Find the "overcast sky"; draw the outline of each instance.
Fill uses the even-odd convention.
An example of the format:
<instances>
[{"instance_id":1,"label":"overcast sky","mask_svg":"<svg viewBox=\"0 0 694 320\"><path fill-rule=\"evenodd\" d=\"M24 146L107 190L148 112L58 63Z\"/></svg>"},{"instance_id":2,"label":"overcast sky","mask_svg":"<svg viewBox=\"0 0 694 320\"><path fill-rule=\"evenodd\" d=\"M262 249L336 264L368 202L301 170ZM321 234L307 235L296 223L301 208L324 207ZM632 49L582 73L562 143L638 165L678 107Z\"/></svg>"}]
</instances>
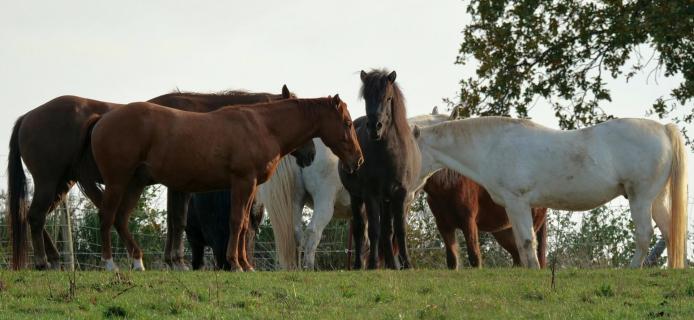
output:
<instances>
[{"instance_id":1,"label":"overcast sky","mask_svg":"<svg viewBox=\"0 0 694 320\"><path fill-rule=\"evenodd\" d=\"M360 69L385 67L397 71L399 82L407 99L409 116L427 113L445 97L454 97L458 89L458 81L472 73L473 69L454 65L463 27L471 20L465 11L466 2L454 0L422 1L222 1L218 2L142 1L0 1L0 146L1 166L6 167L7 144L13 123L17 117L57 96L71 94L101 100L123 103L146 100L174 89L209 92L230 89L278 92L283 84L302 97L317 97L338 93L349 105L353 117L364 115L363 103L357 99ZM606 108L619 116L641 116L656 97L666 96L679 80L660 78L656 81L641 74L626 84L622 79L610 82L614 101ZM530 114L535 120L547 126L556 127L556 120L544 103L539 102Z\"/></svg>"}]
</instances>

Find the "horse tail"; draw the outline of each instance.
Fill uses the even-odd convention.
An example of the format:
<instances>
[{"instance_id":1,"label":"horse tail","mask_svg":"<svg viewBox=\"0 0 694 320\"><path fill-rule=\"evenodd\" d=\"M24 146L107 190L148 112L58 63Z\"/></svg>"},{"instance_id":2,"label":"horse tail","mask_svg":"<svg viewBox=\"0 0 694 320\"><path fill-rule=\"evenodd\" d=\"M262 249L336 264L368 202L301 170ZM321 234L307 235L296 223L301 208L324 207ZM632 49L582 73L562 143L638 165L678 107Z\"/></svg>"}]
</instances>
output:
<instances>
[{"instance_id":1,"label":"horse tail","mask_svg":"<svg viewBox=\"0 0 694 320\"><path fill-rule=\"evenodd\" d=\"M293 212L293 205L297 199L294 199L295 187L299 170L293 158L285 156L281 160L273 176L259 187L258 199L266 208L271 222L274 234L278 260L281 268L289 270L297 268L297 245L294 233Z\"/></svg>"},{"instance_id":2,"label":"horse tail","mask_svg":"<svg viewBox=\"0 0 694 320\"><path fill-rule=\"evenodd\" d=\"M539 262L541 268L545 268L547 264L547 258L546 254L547 248L547 225L546 216L547 208L533 208L533 209L537 215L532 215L543 221L541 225L536 231L536 238L538 243L537 250L537 254Z\"/></svg>"},{"instance_id":3,"label":"horse tail","mask_svg":"<svg viewBox=\"0 0 694 320\"><path fill-rule=\"evenodd\" d=\"M672 146L673 153L670 174L670 198L671 210L670 233L668 248L668 264L670 268L684 268L686 260L686 249L687 227L688 222L687 213L687 161L686 157L687 153L683 138L678 127L673 124L666 124L666 131Z\"/></svg>"},{"instance_id":4,"label":"horse tail","mask_svg":"<svg viewBox=\"0 0 694 320\"><path fill-rule=\"evenodd\" d=\"M28 246L27 231L28 227L26 210L27 212L27 189L26 176L22 165L21 154L19 148L18 136L24 116L20 116L16 121L11 136L9 147L8 172L9 224L9 231L11 235L12 247L12 268L16 270L24 267L26 263Z\"/></svg>"},{"instance_id":5,"label":"horse tail","mask_svg":"<svg viewBox=\"0 0 694 320\"><path fill-rule=\"evenodd\" d=\"M103 190L98 183L101 177L94 159L91 146L91 135L94 127L101 117L101 115L93 115L86 121L80 137L80 141L83 141L83 146L76 159L77 166L77 183L81 191L98 207L100 207L103 194Z\"/></svg>"}]
</instances>

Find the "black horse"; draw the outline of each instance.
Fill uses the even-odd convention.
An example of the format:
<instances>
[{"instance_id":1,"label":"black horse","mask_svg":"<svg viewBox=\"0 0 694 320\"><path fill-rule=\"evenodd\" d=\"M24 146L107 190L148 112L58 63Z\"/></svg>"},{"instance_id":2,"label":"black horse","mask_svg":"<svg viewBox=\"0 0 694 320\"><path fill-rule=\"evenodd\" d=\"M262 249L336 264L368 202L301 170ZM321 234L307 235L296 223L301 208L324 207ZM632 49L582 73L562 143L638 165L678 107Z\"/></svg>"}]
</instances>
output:
<instances>
[{"instance_id":1,"label":"black horse","mask_svg":"<svg viewBox=\"0 0 694 320\"><path fill-rule=\"evenodd\" d=\"M187 219L187 224L185 230L192 253L192 269L197 270L203 266L204 248L207 246L211 247L215 258L215 264L218 269L230 270L230 265L227 261L226 255L229 233L229 209L231 205L231 195L229 191L213 191L215 192L195 193L189 203ZM250 219L250 227L247 236L247 250L249 257L253 256L254 241L264 214L264 207L254 201Z\"/></svg>"},{"instance_id":2,"label":"black horse","mask_svg":"<svg viewBox=\"0 0 694 320\"><path fill-rule=\"evenodd\" d=\"M393 246L393 234L397 242L399 258L403 268L411 268L406 243L406 209L409 205L411 192L416 187L421 164L421 155L407 121L404 97L395 81L396 73L383 70L373 70L368 73L361 71L362 84L361 95L365 101L367 116L355 120L354 124L365 161L360 169L351 174L339 167L340 179L350 194L353 216L353 225L356 253L354 268L359 270L362 266L361 254L365 228L364 219L361 208L365 205L368 222L368 235L370 244L368 264L369 269L377 268L380 249L387 268L400 269L399 263L395 258Z\"/></svg>"},{"instance_id":3,"label":"black horse","mask_svg":"<svg viewBox=\"0 0 694 320\"><path fill-rule=\"evenodd\" d=\"M192 269L197 270L203 266L204 250L206 246L211 247L215 258L216 268L226 270L231 270L226 258L227 246L230 232L229 223L229 209L231 205L231 194L230 190L194 193L189 202L185 230L192 253ZM248 255L252 260L255 237L264 216L264 206L254 201L251 213L249 230L246 241ZM310 165L315 157L315 144L308 144L290 154L295 158L298 165L303 168Z\"/></svg>"}]
</instances>

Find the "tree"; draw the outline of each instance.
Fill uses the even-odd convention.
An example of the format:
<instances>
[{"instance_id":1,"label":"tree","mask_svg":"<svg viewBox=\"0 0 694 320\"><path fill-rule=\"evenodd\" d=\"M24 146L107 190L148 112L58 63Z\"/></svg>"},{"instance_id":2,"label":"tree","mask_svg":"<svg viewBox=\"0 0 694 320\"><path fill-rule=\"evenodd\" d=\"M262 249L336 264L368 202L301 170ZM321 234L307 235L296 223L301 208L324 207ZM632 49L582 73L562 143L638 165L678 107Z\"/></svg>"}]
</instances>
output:
<instances>
[{"instance_id":1,"label":"tree","mask_svg":"<svg viewBox=\"0 0 694 320\"><path fill-rule=\"evenodd\" d=\"M667 77L681 74L684 80L671 92L671 96L654 101L649 111L661 118L672 116L671 111L691 101L694 94L694 3L690 0L648 0L626 1L612 0L590 1L554 0L472 0L467 9L473 20L463 31L464 38L455 64L466 65L475 59L478 63L475 76L462 80L459 101L451 104L462 106L468 115L511 115L512 110L520 117L527 117L529 105L539 97L550 101L561 128L571 129L597 123L613 117L600 106L612 99L605 83L606 77L630 79L638 71L662 72ZM694 120L694 107L672 120L690 123ZM653 56L641 56L640 47L648 45L653 49ZM631 66L630 58L636 58L636 63Z\"/></svg>"}]
</instances>

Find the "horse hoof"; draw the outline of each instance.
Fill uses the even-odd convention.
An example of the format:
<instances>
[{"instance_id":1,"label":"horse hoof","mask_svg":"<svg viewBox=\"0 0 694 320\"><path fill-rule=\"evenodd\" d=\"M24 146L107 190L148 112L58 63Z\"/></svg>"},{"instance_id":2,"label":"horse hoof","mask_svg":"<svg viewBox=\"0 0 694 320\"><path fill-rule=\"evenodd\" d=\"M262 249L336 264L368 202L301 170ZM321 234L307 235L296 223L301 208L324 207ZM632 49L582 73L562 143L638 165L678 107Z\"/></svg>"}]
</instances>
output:
<instances>
[{"instance_id":1,"label":"horse hoof","mask_svg":"<svg viewBox=\"0 0 694 320\"><path fill-rule=\"evenodd\" d=\"M145 271L145 268L142 259L135 259L133 262L133 270L138 271Z\"/></svg>"},{"instance_id":2,"label":"horse hoof","mask_svg":"<svg viewBox=\"0 0 694 320\"><path fill-rule=\"evenodd\" d=\"M244 272L255 272L255 269L253 267L249 267L249 268L244 269Z\"/></svg>"},{"instance_id":3,"label":"horse hoof","mask_svg":"<svg viewBox=\"0 0 694 320\"><path fill-rule=\"evenodd\" d=\"M112 257L109 259L102 259L102 260L105 270L110 271L118 271L119 269L117 265L115 263Z\"/></svg>"}]
</instances>

